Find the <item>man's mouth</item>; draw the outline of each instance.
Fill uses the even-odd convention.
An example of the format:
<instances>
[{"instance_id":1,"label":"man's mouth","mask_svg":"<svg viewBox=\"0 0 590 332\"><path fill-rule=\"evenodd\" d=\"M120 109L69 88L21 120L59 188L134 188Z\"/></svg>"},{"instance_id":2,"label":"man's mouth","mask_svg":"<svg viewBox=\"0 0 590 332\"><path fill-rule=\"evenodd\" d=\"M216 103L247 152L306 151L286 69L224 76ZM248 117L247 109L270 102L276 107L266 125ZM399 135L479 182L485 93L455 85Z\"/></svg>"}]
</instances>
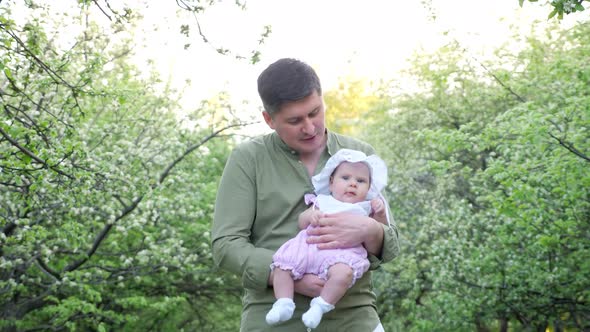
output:
<instances>
[{"instance_id":1,"label":"man's mouth","mask_svg":"<svg viewBox=\"0 0 590 332\"><path fill-rule=\"evenodd\" d=\"M318 135L313 134L315 135L310 135L303 137L303 140L309 140L314 138Z\"/></svg>"},{"instance_id":2,"label":"man's mouth","mask_svg":"<svg viewBox=\"0 0 590 332\"><path fill-rule=\"evenodd\" d=\"M302 141L309 142L309 141L313 141L316 137L316 135L312 135L314 136L310 136L302 138Z\"/></svg>"}]
</instances>

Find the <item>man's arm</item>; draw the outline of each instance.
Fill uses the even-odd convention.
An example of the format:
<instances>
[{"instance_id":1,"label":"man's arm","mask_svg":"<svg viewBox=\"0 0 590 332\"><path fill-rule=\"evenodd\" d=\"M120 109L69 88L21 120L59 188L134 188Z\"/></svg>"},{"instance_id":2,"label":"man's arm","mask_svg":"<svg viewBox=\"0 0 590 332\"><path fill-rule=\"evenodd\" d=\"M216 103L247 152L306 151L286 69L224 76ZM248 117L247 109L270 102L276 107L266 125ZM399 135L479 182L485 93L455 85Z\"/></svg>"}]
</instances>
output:
<instances>
[{"instance_id":1,"label":"man's arm","mask_svg":"<svg viewBox=\"0 0 590 332\"><path fill-rule=\"evenodd\" d=\"M307 243L316 243L320 249L325 249L344 248L356 246L360 244L366 248L371 262L371 269L375 269L382 263L390 261L399 254L399 242L397 228L392 219L389 225L384 225L369 217L352 215L344 213L330 214L320 220L320 227L318 227L308 230L309 237Z\"/></svg>"},{"instance_id":2,"label":"man's arm","mask_svg":"<svg viewBox=\"0 0 590 332\"><path fill-rule=\"evenodd\" d=\"M294 290L296 293L304 295L313 298L319 296L325 284L325 281L314 274L304 274L302 278L294 281ZM273 271L271 271L268 282L268 286L273 286Z\"/></svg>"},{"instance_id":3,"label":"man's arm","mask_svg":"<svg viewBox=\"0 0 590 332\"><path fill-rule=\"evenodd\" d=\"M212 246L213 260L217 266L241 276L244 287L249 288L260 289L268 287L268 280L273 252L267 249L254 247L250 239L252 225L254 221L256 208L256 178L254 166L248 156L238 150L234 150L227 161L219 186L216 200L212 231Z\"/></svg>"}]
</instances>

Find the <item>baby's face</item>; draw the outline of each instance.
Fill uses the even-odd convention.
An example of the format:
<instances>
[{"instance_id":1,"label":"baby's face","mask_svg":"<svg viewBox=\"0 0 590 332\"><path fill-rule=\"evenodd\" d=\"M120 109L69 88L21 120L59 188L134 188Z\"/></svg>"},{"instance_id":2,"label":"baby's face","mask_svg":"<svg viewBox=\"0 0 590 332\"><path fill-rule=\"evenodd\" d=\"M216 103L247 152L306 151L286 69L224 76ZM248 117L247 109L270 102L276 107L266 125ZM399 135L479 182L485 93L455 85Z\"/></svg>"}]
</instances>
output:
<instances>
[{"instance_id":1,"label":"baby's face","mask_svg":"<svg viewBox=\"0 0 590 332\"><path fill-rule=\"evenodd\" d=\"M369 168L365 163L359 162L355 163L343 162L335 170L330 180L329 188L334 198L340 201L350 203L356 203L366 200L367 195L370 188L370 172Z\"/></svg>"}]
</instances>

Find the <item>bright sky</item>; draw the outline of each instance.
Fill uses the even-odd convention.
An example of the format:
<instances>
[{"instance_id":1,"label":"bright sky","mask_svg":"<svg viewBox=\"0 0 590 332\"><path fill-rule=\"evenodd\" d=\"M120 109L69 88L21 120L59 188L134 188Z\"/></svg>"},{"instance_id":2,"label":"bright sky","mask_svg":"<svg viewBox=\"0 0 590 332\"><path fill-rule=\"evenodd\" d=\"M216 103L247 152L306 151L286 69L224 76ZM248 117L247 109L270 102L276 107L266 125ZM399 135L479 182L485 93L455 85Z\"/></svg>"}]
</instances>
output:
<instances>
[{"instance_id":1,"label":"bright sky","mask_svg":"<svg viewBox=\"0 0 590 332\"><path fill-rule=\"evenodd\" d=\"M525 36L534 20L546 21L550 9L543 1L532 3L525 1L524 8L520 8L517 0L364 0L253 0L246 2L247 10L238 9L233 0L222 1L207 9L199 19L200 27L215 46L227 48L246 56L255 48L262 52L262 60L256 65L217 54L211 46L203 43L198 33L194 18L176 5L176 1L147 0L148 7L143 6L144 1L131 0L124 3L136 3L144 19L136 35L143 40L146 50L136 49L141 59L155 59L164 79L170 79L179 86L189 79L192 84L185 94L185 103L189 108L197 106L201 100L210 98L224 90L230 93L234 101L247 100L254 104L249 108L256 112L259 104L256 88L256 77L267 65L281 57L296 57L312 65L320 75L325 91L335 87L340 78L351 77L371 80L395 78L398 71L406 66L406 60L422 49L430 51L455 38L475 55L483 57L511 36L510 25L517 25ZM257 41L265 25L272 25L272 33L263 46L258 46ZM72 6L75 2L45 0L60 14L61 6ZM190 24L191 34L188 39L180 35L180 24ZM562 24L572 23L581 16L588 17L588 11L580 15L567 15ZM93 6L94 17L107 24L106 18ZM192 43L188 51L183 48L184 43ZM432 3L430 8L422 3ZM104 0L96 2L104 6Z\"/></svg>"},{"instance_id":2,"label":"bright sky","mask_svg":"<svg viewBox=\"0 0 590 332\"><path fill-rule=\"evenodd\" d=\"M373 79L383 78L388 79L394 78L398 70L406 66L405 60L421 49L432 50L454 37L477 55L494 48L510 37L510 23L518 23L527 34L534 19L545 20L550 10L547 6L526 2L522 10L516 0L432 0L432 8L426 8L421 1L383 0L350 1L346 0L255 0L247 2L247 9L243 11L236 7L233 1L226 1L209 8L200 20L203 31L213 43L246 55L257 46L257 39L264 25L272 25L272 33L260 50L262 54L262 61L255 65L216 54L210 47L201 43L195 24L191 24L191 47L186 51L181 47L188 40L180 37L179 26L182 22L195 22L187 18L181 21L174 18L176 8L169 3L152 1L150 10L145 11L146 21L159 26L158 34L149 36L147 55L158 57L165 74L178 81L192 80L190 98L195 102L214 95L221 90L228 90L235 99L247 99L257 103L256 77L268 64L281 57L295 57L307 62L317 70L325 89L334 88L340 77L351 77ZM442 34L449 30L447 37ZM434 13L436 20L430 19Z\"/></svg>"}]
</instances>

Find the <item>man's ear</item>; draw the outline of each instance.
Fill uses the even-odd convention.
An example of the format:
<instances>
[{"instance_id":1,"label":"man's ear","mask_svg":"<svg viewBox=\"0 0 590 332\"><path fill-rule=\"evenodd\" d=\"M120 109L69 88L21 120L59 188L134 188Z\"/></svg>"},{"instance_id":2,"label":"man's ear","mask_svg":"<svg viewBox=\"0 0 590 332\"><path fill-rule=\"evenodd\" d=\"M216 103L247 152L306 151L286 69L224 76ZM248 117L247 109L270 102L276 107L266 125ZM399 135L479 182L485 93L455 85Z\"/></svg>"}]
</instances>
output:
<instances>
[{"instance_id":1,"label":"man's ear","mask_svg":"<svg viewBox=\"0 0 590 332\"><path fill-rule=\"evenodd\" d=\"M273 120L271 116L267 111L263 111L262 114L264 119L266 123L270 128L274 130L275 129L274 126Z\"/></svg>"}]
</instances>

